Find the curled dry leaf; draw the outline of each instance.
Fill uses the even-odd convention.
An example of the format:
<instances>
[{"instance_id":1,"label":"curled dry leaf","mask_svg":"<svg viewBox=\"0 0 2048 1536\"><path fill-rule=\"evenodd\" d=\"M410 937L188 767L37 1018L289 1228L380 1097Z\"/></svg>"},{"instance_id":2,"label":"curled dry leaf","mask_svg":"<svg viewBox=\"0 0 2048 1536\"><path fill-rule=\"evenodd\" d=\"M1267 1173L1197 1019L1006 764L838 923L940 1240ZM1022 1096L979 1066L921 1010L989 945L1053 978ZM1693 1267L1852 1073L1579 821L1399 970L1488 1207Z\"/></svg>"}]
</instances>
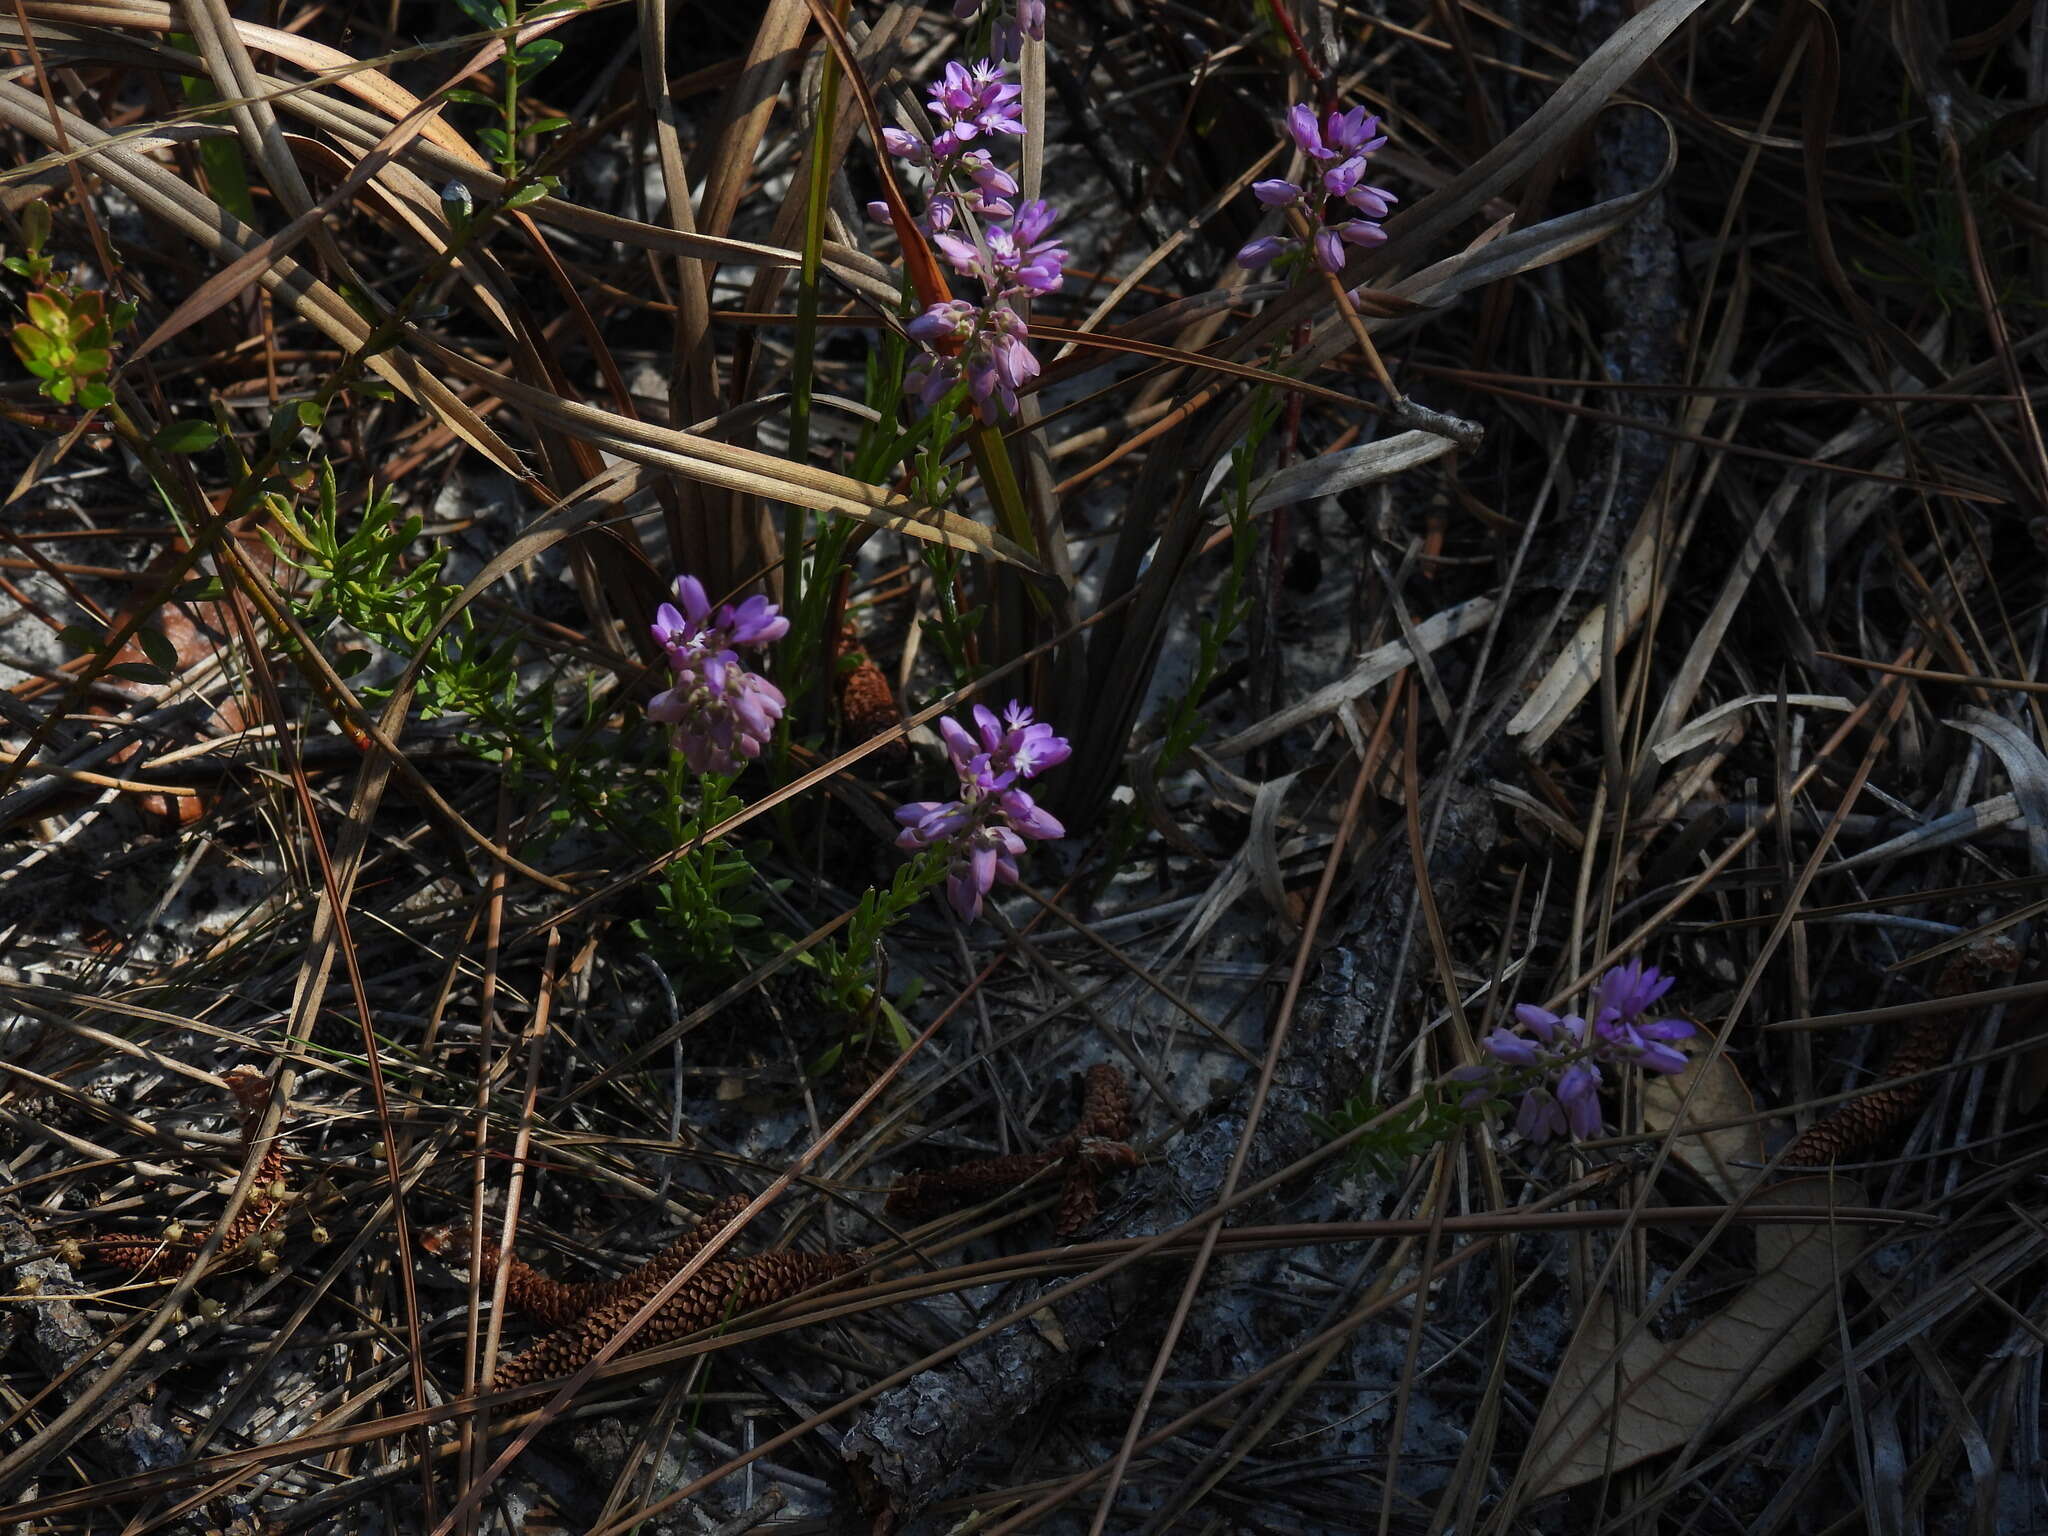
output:
<instances>
[{"instance_id":1,"label":"curled dry leaf","mask_svg":"<svg viewBox=\"0 0 2048 1536\"><path fill-rule=\"evenodd\" d=\"M1829 1337L1835 1325L1839 1276L1853 1264L1862 1240L1861 1229L1843 1224L1757 1226L1758 1277L1724 1308L1679 1340L1667 1343L1651 1336L1604 1294L1560 1362L1531 1439L1528 1489L1538 1497L1562 1491L1698 1440L1728 1415L1772 1386ZM1782 1182L1754 1195L1749 1206L1847 1206L1865 1203L1865 1192L1852 1181L1815 1177Z\"/></svg>"},{"instance_id":2,"label":"curled dry leaf","mask_svg":"<svg viewBox=\"0 0 2048 1536\"><path fill-rule=\"evenodd\" d=\"M1642 1119L1646 1132L1671 1138L1672 1156L1725 1198L1735 1200L1753 1183L1766 1156L1761 1123L1755 1121L1702 1132L1695 1128L1755 1114L1755 1099L1725 1052L1706 1061L1701 1034L1677 1046L1694 1060L1688 1072L1675 1076L1644 1074Z\"/></svg>"}]
</instances>

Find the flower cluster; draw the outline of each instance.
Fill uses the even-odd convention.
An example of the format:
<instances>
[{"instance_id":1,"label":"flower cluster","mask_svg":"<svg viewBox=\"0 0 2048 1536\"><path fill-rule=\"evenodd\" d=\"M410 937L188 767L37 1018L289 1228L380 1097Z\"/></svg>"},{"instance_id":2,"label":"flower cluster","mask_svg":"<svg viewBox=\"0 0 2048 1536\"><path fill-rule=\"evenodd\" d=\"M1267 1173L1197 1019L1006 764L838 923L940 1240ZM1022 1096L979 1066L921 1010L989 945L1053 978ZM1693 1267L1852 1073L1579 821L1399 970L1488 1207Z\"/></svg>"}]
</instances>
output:
<instances>
[{"instance_id":1,"label":"flower cluster","mask_svg":"<svg viewBox=\"0 0 2048 1536\"><path fill-rule=\"evenodd\" d=\"M1046 0L1016 0L1014 17L1000 17L994 24L995 37L1006 61L1015 62L1020 58L1022 41L1025 36L1042 43L1045 35L1046 15ZM982 8L982 0L954 0L953 12L956 19L966 21L973 20Z\"/></svg>"},{"instance_id":2,"label":"flower cluster","mask_svg":"<svg viewBox=\"0 0 2048 1536\"><path fill-rule=\"evenodd\" d=\"M1670 988L1674 980L1637 960L1608 971L1594 989L1591 1021L1579 1015L1559 1015L1529 1004L1518 1005L1516 1015L1529 1034L1499 1028L1480 1042L1493 1063L1460 1069L1452 1077L1474 1085L1467 1102L1502 1092L1522 1091L1515 1129L1538 1143L1567 1132L1581 1138L1599 1135L1602 1123L1598 1097L1603 1065L1619 1068L1631 1065L1653 1073L1677 1074L1687 1067L1687 1057L1671 1043L1693 1036L1696 1026L1680 1018L1648 1019L1648 1012Z\"/></svg>"},{"instance_id":3,"label":"flower cluster","mask_svg":"<svg viewBox=\"0 0 2048 1536\"><path fill-rule=\"evenodd\" d=\"M730 775L762 752L787 704L777 686L741 663L739 650L764 648L787 633L790 623L768 599L758 595L713 611L701 581L685 574L674 583L675 604L662 604L650 629L663 648L672 671L671 686L649 702L648 718L673 725L675 746L695 773Z\"/></svg>"},{"instance_id":4,"label":"flower cluster","mask_svg":"<svg viewBox=\"0 0 2048 1536\"><path fill-rule=\"evenodd\" d=\"M1276 209L1299 207L1315 226L1313 259L1327 272L1338 273L1344 268L1347 244L1368 248L1383 243L1387 236L1379 223L1396 199L1392 193L1363 183L1370 155L1386 144L1376 116L1367 115L1362 107L1328 114L1319 122L1309 106L1297 103L1287 114L1287 130L1303 154L1317 164L1303 185L1279 178L1254 182L1252 192L1261 204ZM1272 235L1251 240L1236 254L1240 266L1258 270L1302 243L1292 236ZM1325 222L1333 211L1341 216L1338 222Z\"/></svg>"},{"instance_id":5,"label":"flower cluster","mask_svg":"<svg viewBox=\"0 0 2048 1536\"><path fill-rule=\"evenodd\" d=\"M1023 134L1021 88L1005 82L1001 64L985 59L970 66L951 62L929 92L930 111L939 131L930 140L898 128L883 131L889 153L930 171L934 189L919 223L948 264L959 274L977 279L985 293L982 304L956 298L934 304L910 321L905 330L925 351L906 381L929 408L964 378L975 406L985 422L1016 409L1018 393L1039 371L1017 303L1059 290L1068 253L1049 233L1057 212L1041 199L1011 204L1019 185L982 144ZM888 219L887 204L874 203L868 209L879 221Z\"/></svg>"},{"instance_id":6,"label":"flower cluster","mask_svg":"<svg viewBox=\"0 0 2048 1536\"><path fill-rule=\"evenodd\" d=\"M983 901L997 882L1015 883L1018 877L1016 858L1027 849L1026 839L1045 840L1063 836L1063 826L1017 785L1066 760L1072 748L1049 724L1034 721L1029 708L1013 700L1000 718L982 705L973 706L974 731L947 717L939 720L939 729L960 784L960 798L949 802L916 802L899 807L895 818L904 828L896 844L908 852L942 847L948 852L947 895L955 910L968 922L979 916Z\"/></svg>"}]
</instances>

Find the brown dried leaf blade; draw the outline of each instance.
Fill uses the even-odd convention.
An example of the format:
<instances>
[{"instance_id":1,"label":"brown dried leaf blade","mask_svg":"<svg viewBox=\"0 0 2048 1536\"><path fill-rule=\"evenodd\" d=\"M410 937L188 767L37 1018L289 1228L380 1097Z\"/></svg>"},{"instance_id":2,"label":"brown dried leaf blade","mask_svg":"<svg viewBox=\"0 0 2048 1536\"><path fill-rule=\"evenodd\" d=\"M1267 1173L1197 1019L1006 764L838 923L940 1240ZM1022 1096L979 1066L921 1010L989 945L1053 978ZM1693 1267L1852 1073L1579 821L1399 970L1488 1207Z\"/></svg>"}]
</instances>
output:
<instances>
[{"instance_id":1,"label":"brown dried leaf blade","mask_svg":"<svg viewBox=\"0 0 2048 1536\"><path fill-rule=\"evenodd\" d=\"M1675 1077L1645 1075L1642 1115L1645 1131L1664 1137L1682 1120L1682 1127L1671 1141L1672 1156L1725 1198L1736 1199L1754 1181L1765 1154L1762 1123L1753 1121L1703 1132L1695 1128L1755 1115L1755 1099L1725 1052L1702 1063L1698 1049L1686 1051L1694 1060L1689 1072ZM1700 1036L1679 1046L1696 1045Z\"/></svg>"},{"instance_id":2,"label":"brown dried leaf blade","mask_svg":"<svg viewBox=\"0 0 2048 1536\"><path fill-rule=\"evenodd\" d=\"M1680 1340L1666 1343L1639 1329L1631 1338L1628 1316L1605 1295L1561 1362L1532 1436L1529 1489L1540 1498L1698 1440L1725 1416L1768 1389L1822 1343L1835 1327L1837 1278L1853 1263L1863 1238L1860 1229L1842 1224L1762 1225L1757 1228L1758 1278L1721 1311ZM1810 1178L1784 1182L1756 1194L1750 1205L1853 1205L1865 1202L1865 1192L1851 1181Z\"/></svg>"}]
</instances>

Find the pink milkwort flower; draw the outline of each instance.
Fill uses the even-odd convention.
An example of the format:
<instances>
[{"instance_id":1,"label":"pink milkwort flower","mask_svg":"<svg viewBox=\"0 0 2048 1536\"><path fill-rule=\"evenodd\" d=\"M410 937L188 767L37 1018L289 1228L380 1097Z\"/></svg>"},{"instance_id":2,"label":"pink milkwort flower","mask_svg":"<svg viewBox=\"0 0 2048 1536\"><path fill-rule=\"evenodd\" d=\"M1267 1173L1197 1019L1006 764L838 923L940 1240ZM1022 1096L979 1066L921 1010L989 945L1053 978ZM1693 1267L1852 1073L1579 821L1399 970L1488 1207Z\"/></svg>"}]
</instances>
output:
<instances>
[{"instance_id":1,"label":"pink milkwort flower","mask_svg":"<svg viewBox=\"0 0 2048 1536\"><path fill-rule=\"evenodd\" d=\"M648 703L648 718L674 726L673 743L695 773L731 774L761 753L786 708L786 699L773 683L742 665L737 651L762 648L785 636L790 626L775 604L759 594L713 611L701 581L685 574L674 583L675 604L662 604L650 629L672 668L671 686Z\"/></svg>"},{"instance_id":2,"label":"pink milkwort flower","mask_svg":"<svg viewBox=\"0 0 2048 1536\"><path fill-rule=\"evenodd\" d=\"M1014 785L1066 760L1071 746L1045 723L1033 721L1031 709L1013 700L1000 718L981 705L973 707L974 730L950 718L942 718L938 727L961 787L958 800L915 802L900 807L894 816L903 828L896 845L909 852L942 846L948 850L947 895L962 920L973 922L996 883L1013 884L1018 880L1017 857L1027 850L1027 840L1050 840L1065 835L1061 823Z\"/></svg>"},{"instance_id":3,"label":"pink milkwort flower","mask_svg":"<svg viewBox=\"0 0 2048 1536\"><path fill-rule=\"evenodd\" d=\"M1021 136L1025 131L1022 119L1022 87L1003 81L1001 65L993 60L982 60L969 67L956 61L947 63L940 79L929 88L928 99L932 115L942 126L942 132L932 143L932 153L941 156L950 155L980 134Z\"/></svg>"},{"instance_id":4,"label":"pink milkwort flower","mask_svg":"<svg viewBox=\"0 0 2048 1536\"><path fill-rule=\"evenodd\" d=\"M722 604L714 617L703 584L691 574L678 577L672 589L676 604L662 604L651 627L657 641L667 651L672 666L680 667L715 651L768 645L786 634L790 623L765 596L753 595L738 605Z\"/></svg>"},{"instance_id":5,"label":"pink milkwort flower","mask_svg":"<svg viewBox=\"0 0 2048 1536\"><path fill-rule=\"evenodd\" d=\"M1672 1043L1695 1034L1695 1025L1679 1018L1647 1019L1646 1013L1671 987L1672 979L1636 960L1606 972L1594 988L1592 1021L1574 1013L1561 1015L1528 1003L1516 1006L1516 1018L1527 1033L1498 1028L1479 1042L1490 1063L1454 1071L1454 1080L1469 1085L1465 1102L1474 1104L1503 1091L1522 1093L1516 1124L1519 1133L1536 1142L1566 1133L1582 1138L1597 1136L1602 1128L1598 1098L1602 1065L1666 1074L1682 1073L1689 1061Z\"/></svg>"},{"instance_id":6,"label":"pink milkwort flower","mask_svg":"<svg viewBox=\"0 0 2048 1536\"><path fill-rule=\"evenodd\" d=\"M984 59L970 66L952 62L930 92L932 112L946 127L929 142L902 129L884 129L884 143L890 154L930 168L934 190L918 222L942 257L961 275L975 277L986 293L981 305L956 298L934 304L906 323L906 333L927 352L906 374L906 384L929 409L963 381L977 414L987 424L1017 409L1019 393L1040 373L1018 305L1060 289L1069 252L1050 233L1057 211L1041 198L1012 206L1019 185L986 148L968 146L970 139L1022 134L1020 88L1004 82L1002 64ZM877 222L888 222L888 207L880 202L868 205ZM1042 33L1043 5L1035 13ZM980 221L976 229L962 215ZM957 14L972 15L979 5Z\"/></svg>"},{"instance_id":7,"label":"pink milkwort flower","mask_svg":"<svg viewBox=\"0 0 2048 1536\"><path fill-rule=\"evenodd\" d=\"M935 405L963 378L980 418L992 424L1000 411L1015 412L1019 391L1038 375L1039 366L1028 346L1028 332L1021 317L1002 300L983 308L962 299L936 304L906 324L906 333L931 351L906 373L906 382L927 408Z\"/></svg>"},{"instance_id":8,"label":"pink milkwort flower","mask_svg":"<svg viewBox=\"0 0 2048 1536\"><path fill-rule=\"evenodd\" d=\"M648 718L675 726L672 741L694 773L731 775L762 753L786 707L786 699L773 683L745 668L729 650L705 657L701 667L684 668L674 673L672 685L648 703Z\"/></svg>"},{"instance_id":9,"label":"pink milkwort flower","mask_svg":"<svg viewBox=\"0 0 2048 1536\"><path fill-rule=\"evenodd\" d=\"M1386 143L1377 119L1358 106L1344 112L1332 111L1319 121L1308 104L1296 104L1287 115L1285 127L1299 149L1314 162L1338 162L1313 173L1307 186L1277 177L1253 183L1252 194L1265 207L1280 209L1298 207L1317 226L1312 245L1313 260L1325 271L1338 274L1345 264L1345 245L1368 247L1383 243L1386 237L1378 222L1398 199L1387 190L1362 183L1369 156ZM1235 258L1242 267L1255 270L1298 248L1301 241L1287 236L1262 236L1243 245ZM1329 223L1330 212L1364 215Z\"/></svg>"}]
</instances>

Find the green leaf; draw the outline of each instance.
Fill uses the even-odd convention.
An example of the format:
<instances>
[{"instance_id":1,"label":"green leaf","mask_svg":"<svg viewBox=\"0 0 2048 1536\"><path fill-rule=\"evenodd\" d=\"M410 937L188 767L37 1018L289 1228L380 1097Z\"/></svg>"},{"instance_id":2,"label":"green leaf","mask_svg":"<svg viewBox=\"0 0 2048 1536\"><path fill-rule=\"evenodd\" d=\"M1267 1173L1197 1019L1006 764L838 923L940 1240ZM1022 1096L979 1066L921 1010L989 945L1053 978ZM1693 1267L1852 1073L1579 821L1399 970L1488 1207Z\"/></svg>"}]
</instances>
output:
<instances>
[{"instance_id":1,"label":"green leaf","mask_svg":"<svg viewBox=\"0 0 2048 1536\"><path fill-rule=\"evenodd\" d=\"M41 252L52 229L52 215L48 204L37 198L21 207L18 216L28 250L33 254Z\"/></svg>"},{"instance_id":2,"label":"green leaf","mask_svg":"<svg viewBox=\"0 0 2048 1536\"><path fill-rule=\"evenodd\" d=\"M455 0L460 8L482 28L495 29L504 23L504 16L495 0Z\"/></svg>"},{"instance_id":3,"label":"green leaf","mask_svg":"<svg viewBox=\"0 0 2048 1536\"><path fill-rule=\"evenodd\" d=\"M494 111L499 109L500 104L489 96L473 89L458 88L448 91L445 99L451 102L480 107Z\"/></svg>"},{"instance_id":4,"label":"green leaf","mask_svg":"<svg viewBox=\"0 0 2048 1536\"><path fill-rule=\"evenodd\" d=\"M176 647L161 630L145 626L136 632L135 639L151 663L168 673L175 671L180 663Z\"/></svg>"},{"instance_id":5,"label":"green leaf","mask_svg":"<svg viewBox=\"0 0 2048 1536\"><path fill-rule=\"evenodd\" d=\"M211 423L197 420L168 422L151 437L151 446L161 452L188 454L203 451L212 446L219 439L219 433Z\"/></svg>"},{"instance_id":6,"label":"green leaf","mask_svg":"<svg viewBox=\"0 0 2048 1536\"><path fill-rule=\"evenodd\" d=\"M572 126L571 120L565 117L548 117L527 124L525 130L528 134L536 136L556 132Z\"/></svg>"},{"instance_id":7,"label":"green leaf","mask_svg":"<svg viewBox=\"0 0 2048 1536\"><path fill-rule=\"evenodd\" d=\"M28 262L20 257L10 256L0 260L0 266L4 266L7 270L22 276L27 277L32 275L32 270Z\"/></svg>"},{"instance_id":8,"label":"green leaf","mask_svg":"<svg viewBox=\"0 0 2048 1536\"><path fill-rule=\"evenodd\" d=\"M541 184L530 184L519 189L507 199L504 205L507 210L522 208L539 200L547 195L548 189Z\"/></svg>"},{"instance_id":9,"label":"green leaf","mask_svg":"<svg viewBox=\"0 0 2048 1536\"><path fill-rule=\"evenodd\" d=\"M74 375L81 378L95 377L108 371L111 364L110 353L102 346L79 351L73 359L72 367Z\"/></svg>"},{"instance_id":10,"label":"green leaf","mask_svg":"<svg viewBox=\"0 0 2048 1536\"><path fill-rule=\"evenodd\" d=\"M78 403L87 410L100 410L111 404L114 397L110 387L102 383L89 383L78 389Z\"/></svg>"},{"instance_id":11,"label":"green leaf","mask_svg":"<svg viewBox=\"0 0 2048 1536\"><path fill-rule=\"evenodd\" d=\"M35 325L24 322L14 328L12 334L15 349L25 362L45 360L55 355L57 344L55 339Z\"/></svg>"},{"instance_id":12,"label":"green leaf","mask_svg":"<svg viewBox=\"0 0 2048 1536\"><path fill-rule=\"evenodd\" d=\"M225 588L219 577L209 575L181 583L170 594L172 600L180 603L191 604L221 601L225 596Z\"/></svg>"},{"instance_id":13,"label":"green leaf","mask_svg":"<svg viewBox=\"0 0 2048 1536\"><path fill-rule=\"evenodd\" d=\"M512 56L524 75L529 77L557 59L562 54L563 46L560 40L549 37L534 40L515 52Z\"/></svg>"},{"instance_id":14,"label":"green leaf","mask_svg":"<svg viewBox=\"0 0 2048 1536\"><path fill-rule=\"evenodd\" d=\"M73 651L88 654L97 653L101 648L103 636L82 625L70 625L61 630L57 637L60 644Z\"/></svg>"},{"instance_id":15,"label":"green leaf","mask_svg":"<svg viewBox=\"0 0 2048 1536\"><path fill-rule=\"evenodd\" d=\"M296 409L297 416L302 425L310 429L319 430L324 420L324 411L319 402L309 399L298 402Z\"/></svg>"},{"instance_id":16,"label":"green leaf","mask_svg":"<svg viewBox=\"0 0 2048 1536\"><path fill-rule=\"evenodd\" d=\"M117 664L107 669L110 674L123 680L152 685L162 685L171 682L171 674L158 667L141 663L130 662Z\"/></svg>"},{"instance_id":17,"label":"green leaf","mask_svg":"<svg viewBox=\"0 0 2048 1536\"><path fill-rule=\"evenodd\" d=\"M495 127L486 127L478 131L478 139L496 160L504 160L509 146L509 142L503 130Z\"/></svg>"},{"instance_id":18,"label":"green leaf","mask_svg":"<svg viewBox=\"0 0 2048 1536\"><path fill-rule=\"evenodd\" d=\"M367 666L371 659L370 651L358 648L338 653L331 661L337 675L346 678L353 676Z\"/></svg>"}]
</instances>

